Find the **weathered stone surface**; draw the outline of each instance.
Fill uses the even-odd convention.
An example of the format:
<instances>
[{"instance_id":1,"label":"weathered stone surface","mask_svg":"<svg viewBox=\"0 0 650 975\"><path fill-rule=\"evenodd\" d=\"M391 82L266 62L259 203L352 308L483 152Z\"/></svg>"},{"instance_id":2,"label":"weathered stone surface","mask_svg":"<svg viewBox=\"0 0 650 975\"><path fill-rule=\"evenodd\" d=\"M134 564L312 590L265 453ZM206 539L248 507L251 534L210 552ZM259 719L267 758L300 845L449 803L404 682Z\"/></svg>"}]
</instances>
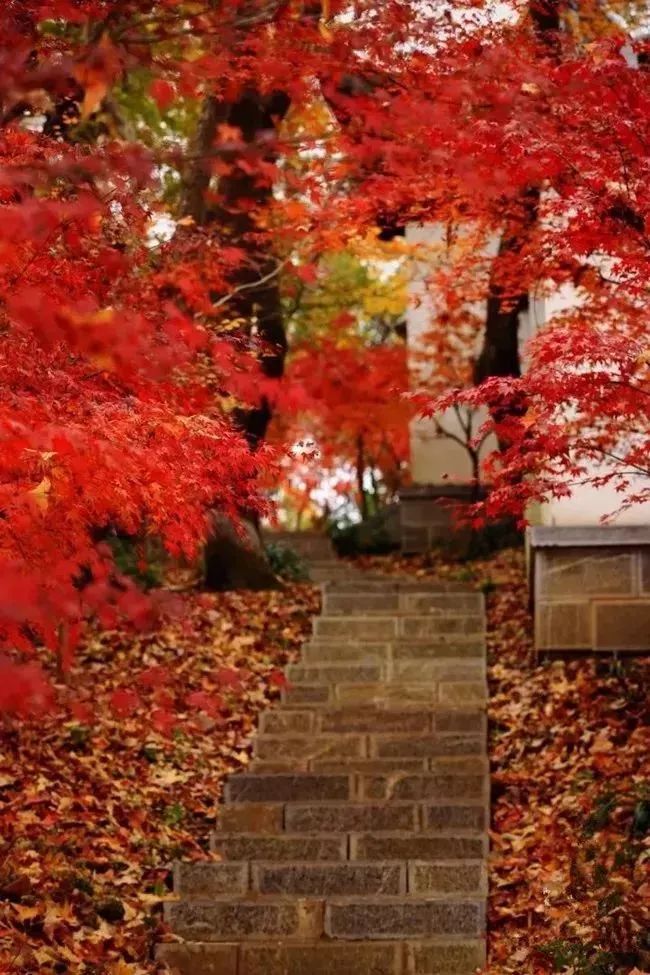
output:
<instances>
[{"instance_id":1,"label":"weathered stone surface","mask_svg":"<svg viewBox=\"0 0 650 975\"><path fill-rule=\"evenodd\" d=\"M485 704L487 700L487 683L483 680L475 681L441 681L438 686L439 692L439 703L444 707L464 706L469 707Z\"/></svg>"},{"instance_id":2,"label":"weathered stone surface","mask_svg":"<svg viewBox=\"0 0 650 975\"><path fill-rule=\"evenodd\" d=\"M538 593L543 598L568 600L572 595L581 598L596 595L630 595L634 590L633 553L629 551L603 548L543 549L536 554L539 585Z\"/></svg>"},{"instance_id":3,"label":"weathered stone surface","mask_svg":"<svg viewBox=\"0 0 650 975\"><path fill-rule=\"evenodd\" d=\"M397 770L401 771L422 772L428 771L430 760L425 758L405 758L401 757L383 758L356 758L352 757L344 759L316 760L310 763L310 770L314 772L339 772L343 770L361 774L386 774Z\"/></svg>"},{"instance_id":4,"label":"weathered stone surface","mask_svg":"<svg viewBox=\"0 0 650 975\"><path fill-rule=\"evenodd\" d=\"M269 937L288 938L314 938L321 935L323 928L323 914L322 903L296 900L290 901L263 902L259 901L207 902L182 901L168 904L167 919L174 933L187 940L212 941L247 939L261 940Z\"/></svg>"},{"instance_id":5,"label":"weathered stone surface","mask_svg":"<svg viewBox=\"0 0 650 975\"><path fill-rule=\"evenodd\" d=\"M466 861L454 861L446 863L412 862L408 864L408 890L410 894L421 895L468 894L485 894L487 890L487 872L483 860L470 862Z\"/></svg>"},{"instance_id":6,"label":"weathered stone surface","mask_svg":"<svg viewBox=\"0 0 650 975\"><path fill-rule=\"evenodd\" d=\"M305 663L314 664L333 662L342 664L356 662L383 665L388 662L390 653L390 643L363 643L323 641L318 642L310 641L303 649L303 659Z\"/></svg>"},{"instance_id":7,"label":"weathered stone surface","mask_svg":"<svg viewBox=\"0 0 650 975\"><path fill-rule=\"evenodd\" d=\"M174 891L182 897L192 899L211 899L226 896L234 897L246 894L249 884L249 869L247 863L224 863L201 862L197 863L175 863L174 868Z\"/></svg>"},{"instance_id":8,"label":"weathered stone surface","mask_svg":"<svg viewBox=\"0 0 650 975\"><path fill-rule=\"evenodd\" d=\"M611 651L620 650L650 650L650 600L640 601L633 602L614 602L596 601L594 605L594 649Z\"/></svg>"},{"instance_id":9,"label":"weathered stone surface","mask_svg":"<svg viewBox=\"0 0 650 975\"><path fill-rule=\"evenodd\" d=\"M403 658L392 662L391 675L392 679L406 682L419 680L426 680L431 682L448 680L457 681L481 679L484 675L485 666L482 660L459 662L455 660L431 660L419 658Z\"/></svg>"},{"instance_id":10,"label":"weathered stone surface","mask_svg":"<svg viewBox=\"0 0 650 975\"><path fill-rule=\"evenodd\" d=\"M472 829L477 831L481 831L487 828L487 810L485 804L446 804L422 804L422 828L426 830Z\"/></svg>"},{"instance_id":11,"label":"weathered stone surface","mask_svg":"<svg viewBox=\"0 0 650 975\"><path fill-rule=\"evenodd\" d=\"M407 970L410 975L467 975L483 967L485 960L485 941L475 940L444 944L438 941L428 943L422 942L409 945L407 949Z\"/></svg>"},{"instance_id":12,"label":"weathered stone surface","mask_svg":"<svg viewBox=\"0 0 650 975\"><path fill-rule=\"evenodd\" d=\"M181 975L237 975L238 953L238 944L191 943L175 943L159 944L156 953L156 958L167 965L173 971L177 972Z\"/></svg>"},{"instance_id":13,"label":"weathered stone surface","mask_svg":"<svg viewBox=\"0 0 650 975\"><path fill-rule=\"evenodd\" d=\"M350 898L329 902L325 910L325 932L329 937L363 939L430 937L437 935L480 935L483 923L483 908L479 901L405 900L361 901Z\"/></svg>"},{"instance_id":14,"label":"weathered stone surface","mask_svg":"<svg viewBox=\"0 0 650 975\"><path fill-rule=\"evenodd\" d=\"M476 858L482 857L486 852L484 836L447 836L419 834L375 834L351 834L350 839L350 860L424 860Z\"/></svg>"},{"instance_id":15,"label":"weathered stone surface","mask_svg":"<svg viewBox=\"0 0 650 975\"><path fill-rule=\"evenodd\" d=\"M484 598L482 594L475 592L453 593L405 593L400 595L400 610L405 613L420 614L435 614L454 613L459 614L463 613L476 614L482 613L483 609Z\"/></svg>"},{"instance_id":16,"label":"weathered stone surface","mask_svg":"<svg viewBox=\"0 0 650 975\"><path fill-rule=\"evenodd\" d=\"M471 634L482 635L486 623L482 614L469 615L469 613L457 616L434 617L430 616L406 616L398 618L398 635L407 638L420 638L431 639L438 635L459 635Z\"/></svg>"},{"instance_id":17,"label":"weathered stone surface","mask_svg":"<svg viewBox=\"0 0 650 975\"><path fill-rule=\"evenodd\" d=\"M394 642L392 653L394 660L409 659L434 660L441 659L484 659L486 650L484 635L479 634L474 636L438 636L434 638L421 640L411 640L401 639Z\"/></svg>"},{"instance_id":18,"label":"weathered stone surface","mask_svg":"<svg viewBox=\"0 0 650 975\"><path fill-rule=\"evenodd\" d=\"M590 648L592 644L591 609L588 601L578 602L564 602L548 603L541 601L536 606L535 632L536 645L540 649L583 649Z\"/></svg>"},{"instance_id":19,"label":"weathered stone surface","mask_svg":"<svg viewBox=\"0 0 650 975\"><path fill-rule=\"evenodd\" d=\"M262 713L260 717L260 734L309 734L314 732L317 721L317 715L312 711L307 710L303 711L279 709L274 709Z\"/></svg>"},{"instance_id":20,"label":"weathered stone surface","mask_svg":"<svg viewBox=\"0 0 650 975\"><path fill-rule=\"evenodd\" d=\"M271 775L261 775L247 774L231 777L225 788L225 797L227 802L273 802L339 800L351 798L353 783L350 775L291 775L285 774Z\"/></svg>"},{"instance_id":21,"label":"weathered stone surface","mask_svg":"<svg viewBox=\"0 0 650 975\"><path fill-rule=\"evenodd\" d=\"M287 675L290 684L310 683L371 682L381 681L385 676L383 668L379 665L362 663L342 664L334 664L308 665L297 665L288 668Z\"/></svg>"},{"instance_id":22,"label":"weathered stone surface","mask_svg":"<svg viewBox=\"0 0 650 975\"><path fill-rule=\"evenodd\" d=\"M365 758L366 740L364 735L346 734L345 735L293 736L280 736L260 735L256 740L254 750L255 757L264 760L270 760L281 755L283 762L295 759L305 759L348 757Z\"/></svg>"},{"instance_id":23,"label":"weathered stone surface","mask_svg":"<svg viewBox=\"0 0 650 975\"><path fill-rule=\"evenodd\" d=\"M396 975L401 972L400 963L403 951L402 944L344 944L324 941L315 944L303 945L241 946L239 975ZM222 975L231 975L225 971Z\"/></svg>"},{"instance_id":24,"label":"weathered stone surface","mask_svg":"<svg viewBox=\"0 0 650 975\"><path fill-rule=\"evenodd\" d=\"M475 755L461 755L453 756L449 755L445 756L433 757L428 759L428 770L436 774L457 774L482 773L489 774L489 761L486 755L482 754Z\"/></svg>"},{"instance_id":25,"label":"weathered stone surface","mask_svg":"<svg viewBox=\"0 0 650 975\"><path fill-rule=\"evenodd\" d=\"M358 615L369 613L378 613L385 615L390 612L398 613L400 606L400 598L398 592L358 593L344 592L330 593L326 591L323 606L323 613L328 616L345 614Z\"/></svg>"},{"instance_id":26,"label":"weathered stone surface","mask_svg":"<svg viewBox=\"0 0 650 975\"><path fill-rule=\"evenodd\" d=\"M640 561L640 568L641 590L642 594L650 594L650 549L644 549L639 552L638 557Z\"/></svg>"},{"instance_id":27,"label":"weathered stone surface","mask_svg":"<svg viewBox=\"0 0 650 975\"><path fill-rule=\"evenodd\" d=\"M357 616L347 617L319 617L314 620L314 635L319 638L324 637L334 640L354 640L362 642L381 642L394 637L397 633L397 621L395 617L387 616L382 617L376 616Z\"/></svg>"},{"instance_id":28,"label":"weathered stone surface","mask_svg":"<svg viewBox=\"0 0 650 975\"><path fill-rule=\"evenodd\" d=\"M436 710L433 719L433 727L437 732L446 733L464 733L485 735L487 727L487 719L484 709L473 708L468 710L459 709L451 710Z\"/></svg>"},{"instance_id":29,"label":"weathered stone surface","mask_svg":"<svg viewBox=\"0 0 650 975\"><path fill-rule=\"evenodd\" d=\"M381 706L414 707L429 709L434 705L437 698L437 684L425 682L421 684L416 683L352 684L340 684L334 686L334 695L336 702L342 705L352 704L375 707Z\"/></svg>"},{"instance_id":30,"label":"weathered stone surface","mask_svg":"<svg viewBox=\"0 0 650 975\"><path fill-rule=\"evenodd\" d=\"M349 896L398 895L406 893L406 864L355 864L349 863L335 864L301 863L297 864L253 864L252 869L252 885L254 890L263 894L294 895L314 897Z\"/></svg>"},{"instance_id":31,"label":"weathered stone surface","mask_svg":"<svg viewBox=\"0 0 650 975\"><path fill-rule=\"evenodd\" d=\"M293 835L289 834L272 835L254 834L239 834L233 835L213 834L211 845L213 851L227 861L243 861L262 860L275 862L280 861L338 861L347 859L347 838L344 834L332 833L333 834L315 836L308 834Z\"/></svg>"},{"instance_id":32,"label":"weathered stone surface","mask_svg":"<svg viewBox=\"0 0 650 975\"><path fill-rule=\"evenodd\" d=\"M359 776L358 789L358 799L398 799L414 801L432 799L483 799L487 789L486 776L474 774L449 775L439 774L427 774L419 775L397 773L393 775Z\"/></svg>"},{"instance_id":33,"label":"weathered stone surface","mask_svg":"<svg viewBox=\"0 0 650 975\"><path fill-rule=\"evenodd\" d=\"M303 709L307 706L326 704L332 700L333 694L332 686L324 684L299 684L286 688L282 693L282 702L285 707L296 707Z\"/></svg>"},{"instance_id":34,"label":"weathered stone surface","mask_svg":"<svg viewBox=\"0 0 650 975\"><path fill-rule=\"evenodd\" d=\"M323 732L371 732L379 730L388 733L392 731L417 734L430 731L432 719L431 712L424 710L413 710L358 708L341 708L322 711L321 726Z\"/></svg>"},{"instance_id":35,"label":"weathered stone surface","mask_svg":"<svg viewBox=\"0 0 650 975\"><path fill-rule=\"evenodd\" d=\"M478 736L432 734L424 736L406 735L385 735L381 734L369 736L369 755L380 758L453 756L460 755L476 755L483 754L485 746L484 739Z\"/></svg>"},{"instance_id":36,"label":"weathered stone surface","mask_svg":"<svg viewBox=\"0 0 650 975\"><path fill-rule=\"evenodd\" d=\"M416 830L419 826L419 810L415 803L353 803L337 804L323 803L315 805L306 805L292 804L286 807L286 829L292 832L321 832L328 831L355 832L385 830Z\"/></svg>"},{"instance_id":37,"label":"weathered stone surface","mask_svg":"<svg viewBox=\"0 0 650 975\"><path fill-rule=\"evenodd\" d=\"M217 831L229 833L237 832L254 833L277 833L283 829L284 807L280 804L250 803L239 803L232 805L225 805L220 808L216 827Z\"/></svg>"}]
</instances>

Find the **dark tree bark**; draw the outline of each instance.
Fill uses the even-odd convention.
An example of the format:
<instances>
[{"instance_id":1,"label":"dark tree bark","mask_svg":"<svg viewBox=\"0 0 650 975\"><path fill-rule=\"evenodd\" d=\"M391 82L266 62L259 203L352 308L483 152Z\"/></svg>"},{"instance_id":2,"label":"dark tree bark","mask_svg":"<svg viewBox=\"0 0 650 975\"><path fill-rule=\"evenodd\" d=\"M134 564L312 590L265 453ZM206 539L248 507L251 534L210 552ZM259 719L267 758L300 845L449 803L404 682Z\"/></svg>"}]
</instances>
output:
<instances>
[{"instance_id":1,"label":"dark tree bark","mask_svg":"<svg viewBox=\"0 0 650 975\"><path fill-rule=\"evenodd\" d=\"M289 97L280 91L264 96L249 90L236 103L226 104L210 96L205 101L191 153L193 161L185 176L182 204L184 214L192 217L197 225L208 227L223 240L240 248L246 256L232 283L231 297L226 306L231 318L243 321L243 331L248 338L254 337L259 346L258 360L263 376L279 380L283 375L287 344L278 280L278 269L271 242L257 227L255 215L272 201L273 186L259 177L255 162L274 160L274 133L289 107ZM245 588L276 588L280 585L266 562L256 519L250 512L242 511L243 535L222 520L216 519L214 531L205 551L205 584L210 589ZM272 416L272 405L265 395L256 405L236 410L235 419L253 452L264 439ZM222 151L221 156L230 166L230 172L220 178L216 190L216 202L210 202L211 164L219 125L224 123L240 131L242 144L234 149Z\"/></svg>"}]
</instances>

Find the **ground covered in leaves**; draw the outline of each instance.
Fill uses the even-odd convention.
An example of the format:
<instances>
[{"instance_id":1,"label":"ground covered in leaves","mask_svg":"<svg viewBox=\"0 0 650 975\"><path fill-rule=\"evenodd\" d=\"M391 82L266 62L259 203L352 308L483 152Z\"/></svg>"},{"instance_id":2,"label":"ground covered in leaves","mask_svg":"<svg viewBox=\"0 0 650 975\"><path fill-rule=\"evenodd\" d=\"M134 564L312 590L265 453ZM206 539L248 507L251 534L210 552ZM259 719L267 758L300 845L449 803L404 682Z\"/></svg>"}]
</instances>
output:
<instances>
[{"instance_id":1,"label":"ground covered in leaves","mask_svg":"<svg viewBox=\"0 0 650 975\"><path fill-rule=\"evenodd\" d=\"M364 559L366 566L385 571L454 578L482 588L487 595L491 747L493 786L489 972L493 975L558 972L574 975L610 975L650 970L650 760L648 659L535 662L523 551L507 550L492 557L460 565L440 557Z\"/></svg>"},{"instance_id":2,"label":"ground covered in leaves","mask_svg":"<svg viewBox=\"0 0 650 975\"><path fill-rule=\"evenodd\" d=\"M177 616L146 636L110 632L92 637L78 654L66 686L59 688L59 703L36 720L5 724L0 732L0 972L27 975L139 975L156 971L151 950L162 934L161 902L170 892L170 869L173 859L205 857L224 775L248 763L247 745L259 712L278 696L283 680L281 668L296 656L319 603L314 587L293 585L284 592L185 596Z\"/></svg>"}]
</instances>

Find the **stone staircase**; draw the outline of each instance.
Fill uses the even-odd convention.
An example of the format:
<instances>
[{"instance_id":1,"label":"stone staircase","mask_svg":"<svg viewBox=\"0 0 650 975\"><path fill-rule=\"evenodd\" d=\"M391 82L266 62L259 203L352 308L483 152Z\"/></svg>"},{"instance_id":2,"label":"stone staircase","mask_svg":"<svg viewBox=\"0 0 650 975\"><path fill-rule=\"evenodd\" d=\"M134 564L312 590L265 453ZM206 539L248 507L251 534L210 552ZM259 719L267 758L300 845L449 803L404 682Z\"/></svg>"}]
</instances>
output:
<instances>
[{"instance_id":1,"label":"stone staircase","mask_svg":"<svg viewBox=\"0 0 650 975\"><path fill-rule=\"evenodd\" d=\"M469 975L484 963L487 835L489 780L486 752L486 685L483 596L457 588L406 579L376 579L357 576L324 586L323 613L316 620L301 663L290 668L281 706L263 714L250 770L230 778L212 848L222 862L182 863L176 866L175 882L179 900L167 905L169 925L182 941L160 946L160 957L183 975Z\"/></svg>"},{"instance_id":2,"label":"stone staircase","mask_svg":"<svg viewBox=\"0 0 650 975\"><path fill-rule=\"evenodd\" d=\"M359 577L360 573L348 563L338 559L330 538L321 532L313 531L276 531L265 534L265 541L291 548L296 552L307 566L311 581L318 584L335 581L342 581Z\"/></svg>"}]
</instances>

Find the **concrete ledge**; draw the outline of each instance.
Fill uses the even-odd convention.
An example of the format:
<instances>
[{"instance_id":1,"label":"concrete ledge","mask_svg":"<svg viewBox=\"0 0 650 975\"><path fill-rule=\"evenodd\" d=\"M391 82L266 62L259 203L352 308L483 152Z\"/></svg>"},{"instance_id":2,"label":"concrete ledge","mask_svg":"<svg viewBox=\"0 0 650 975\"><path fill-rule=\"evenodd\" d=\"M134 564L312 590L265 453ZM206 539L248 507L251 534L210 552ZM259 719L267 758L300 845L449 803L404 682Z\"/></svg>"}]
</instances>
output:
<instances>
[{"instance_id":1,"label":"concrete ledge","mask_svg":"<svg viewBox=\"0 0 650 975\"><path fill-rule=\"evenodd\" d=\"M603 525L601 526L536 526L528 529L528 536L531 546L535 549L557 547L598 547L621 546L650 546L650 525L626 526L615 526Z\"/></svg>"}]
</instances>

